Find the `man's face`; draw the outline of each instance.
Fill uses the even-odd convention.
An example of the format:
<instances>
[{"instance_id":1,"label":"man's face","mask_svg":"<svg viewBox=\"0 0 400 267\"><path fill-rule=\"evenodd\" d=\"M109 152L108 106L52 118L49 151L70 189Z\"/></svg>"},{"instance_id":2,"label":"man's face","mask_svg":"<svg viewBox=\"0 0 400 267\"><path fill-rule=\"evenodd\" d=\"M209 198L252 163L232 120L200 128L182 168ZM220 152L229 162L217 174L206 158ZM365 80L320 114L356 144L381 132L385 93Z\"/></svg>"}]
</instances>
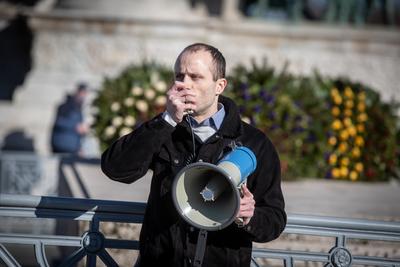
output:
<instances>
[{"instance_id":1,"label":"man's face","mask_svg":"<svg viewBox=\"0 0 400 267\"><path fill-rule=\"evenodd\" d=\"M201 121L213 115L217 111L218 99L218 95L222 93L226 85L226 79L218 79L216 82L213 78L214 67L211 55L207 52L201 50L193 53L188 52L182 55L179 61L175 65L175 80L182 83L182 90L187 90L188 94L188 99L195 107L193 117Z\"/></svg>"},{"instance_id":2,"label":"man's face","mask_svg":"<svg viewBox=\"0 0 400 267\"><path fill-rule=\"evenodd\" d=\"M83 104L83 103L85 100L87 96L87 92L86 90L82 90L82 91L77 92L75 96L76 102L79 104Z\"/></svg>"}]
</instances>

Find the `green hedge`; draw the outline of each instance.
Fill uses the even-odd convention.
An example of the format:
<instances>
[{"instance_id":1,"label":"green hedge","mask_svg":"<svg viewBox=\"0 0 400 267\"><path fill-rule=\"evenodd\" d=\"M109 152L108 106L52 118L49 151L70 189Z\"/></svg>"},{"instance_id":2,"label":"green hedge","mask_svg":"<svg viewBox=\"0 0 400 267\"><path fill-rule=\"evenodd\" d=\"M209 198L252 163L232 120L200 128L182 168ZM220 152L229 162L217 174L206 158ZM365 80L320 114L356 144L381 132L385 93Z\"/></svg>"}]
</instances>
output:
<instances>
[{"instance_id":1,"label":"green hedge","mask_svg":"<svg viewBox=\"0 0 400 267\"><path fill-rule=\"evenodd\" d=\"M266 132L278 149L282 163L282 168L285 180L307 177L314 177L334 179L377 181L397 177L396 173L399 167L399 152L400 137L398 107L396 103L383 103L378 93L367 86L342 78L334 79L323 77L316 73L307 77L294 76L286 72L286 67L279 73L265 63L257 65L254 61L251 67L238 66L233 69L228 78L228 87L224 93L233 98L239 106L243 120ZM105 79L98 95L94 102L97 111L94 127L103 150L120 136L128 133L142 122L163 111L166 100L165 93L172 82L173 75L171 69L154 63L144 63L128 67L115 79Z\"/></svg>"}]
</instances>

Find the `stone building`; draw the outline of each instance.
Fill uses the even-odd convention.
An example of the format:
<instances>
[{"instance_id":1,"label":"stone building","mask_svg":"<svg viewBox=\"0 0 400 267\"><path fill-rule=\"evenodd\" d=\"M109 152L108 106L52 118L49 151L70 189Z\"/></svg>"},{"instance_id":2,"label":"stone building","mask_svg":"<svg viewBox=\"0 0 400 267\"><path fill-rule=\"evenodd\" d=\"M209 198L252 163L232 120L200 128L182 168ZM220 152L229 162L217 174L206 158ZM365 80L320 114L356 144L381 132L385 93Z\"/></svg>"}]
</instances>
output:
<instances>
[{"instance_id":1,"label":"stone building","mask_svg":"<svg viewBox=\"0 0 400 267\"><path fill-rule=\"evenodd\" d=\"M334 25L308 22L268 21L246 17L240 9L244 1L234 0L217 1L161 0L114 0L42 0L30 6L5 5L1 13L1 31L6 32L9 23L20 17L26 24L28 46L17 47L11 42L5 49L20 49L17 55L23 59L7 61L11 67L3 65L3 69L9 69L19 62L20 79L14 83L10 99L0 101L0 143L13 131L21 131L34 142L34 148L41 154L50 154L49 137L56 107L68 92L72 91L78 82L85 81L94 89L98 88L105 77L116 76L125 66L148 59L172 66L176 56L186 45L195 42L205 42L216 46L226 55L229 69L239 63L249 64L252 57L259 61L266 57L271 65L279 69L288 61L290 73L309 74L316 68L320 73L334 77L345 76L355 81L361 81L379 90L386 101L395 98L400 101L400 28L373 26L357 27L339 24ZM9 79L3 76L2 81Z\"/></svg>"}]
</instances>

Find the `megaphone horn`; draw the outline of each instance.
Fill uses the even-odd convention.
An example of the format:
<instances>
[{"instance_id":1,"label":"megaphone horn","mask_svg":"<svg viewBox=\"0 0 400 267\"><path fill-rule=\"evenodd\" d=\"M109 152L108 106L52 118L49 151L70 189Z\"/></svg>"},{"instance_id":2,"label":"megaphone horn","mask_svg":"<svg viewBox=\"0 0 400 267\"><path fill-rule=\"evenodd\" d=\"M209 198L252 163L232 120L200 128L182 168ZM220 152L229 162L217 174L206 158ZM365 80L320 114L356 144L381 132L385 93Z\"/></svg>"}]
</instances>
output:
<instances>
[{"instance_id":1,"label":"megaphone horn","mask_svg":"<svg viewBox=\"0 0 400 267\"><path fill-rule=\"evenodd\" d=\"M240 196L239 189L241 185L256 168L256 158L253 152L247 147L241 146L234 149L215 165L209 163L201 162L194 163L187 166L180 171L175 178L172 188L172 197L175 206L182 218L195 227L206 230L219 230L225 228L234 221L240 205Z\"/></svg>"}]
</instances>

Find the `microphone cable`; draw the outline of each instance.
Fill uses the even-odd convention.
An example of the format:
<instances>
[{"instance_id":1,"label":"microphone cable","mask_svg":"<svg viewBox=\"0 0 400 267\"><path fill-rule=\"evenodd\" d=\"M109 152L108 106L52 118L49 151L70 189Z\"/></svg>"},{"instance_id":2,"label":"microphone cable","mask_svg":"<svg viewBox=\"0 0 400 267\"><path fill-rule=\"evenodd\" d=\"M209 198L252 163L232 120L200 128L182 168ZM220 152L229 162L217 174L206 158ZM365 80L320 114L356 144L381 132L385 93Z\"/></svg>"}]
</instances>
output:
<instances>
[{"instance_id":1,"label":"microphone cable","mask_svg":"<svg viewBox=\"0 0 400 267\"><path fill-rule=\"evenodd\" d=\"M186 116L186 121L188 122L190 129L192 140L192 152L186 160L185 165L190 165L188 164L192 163L195 158L196 154L196 150L195 139L192 122L193 116L192 118L189 111L188 114Z\"/></svg>"}]
</instances>

